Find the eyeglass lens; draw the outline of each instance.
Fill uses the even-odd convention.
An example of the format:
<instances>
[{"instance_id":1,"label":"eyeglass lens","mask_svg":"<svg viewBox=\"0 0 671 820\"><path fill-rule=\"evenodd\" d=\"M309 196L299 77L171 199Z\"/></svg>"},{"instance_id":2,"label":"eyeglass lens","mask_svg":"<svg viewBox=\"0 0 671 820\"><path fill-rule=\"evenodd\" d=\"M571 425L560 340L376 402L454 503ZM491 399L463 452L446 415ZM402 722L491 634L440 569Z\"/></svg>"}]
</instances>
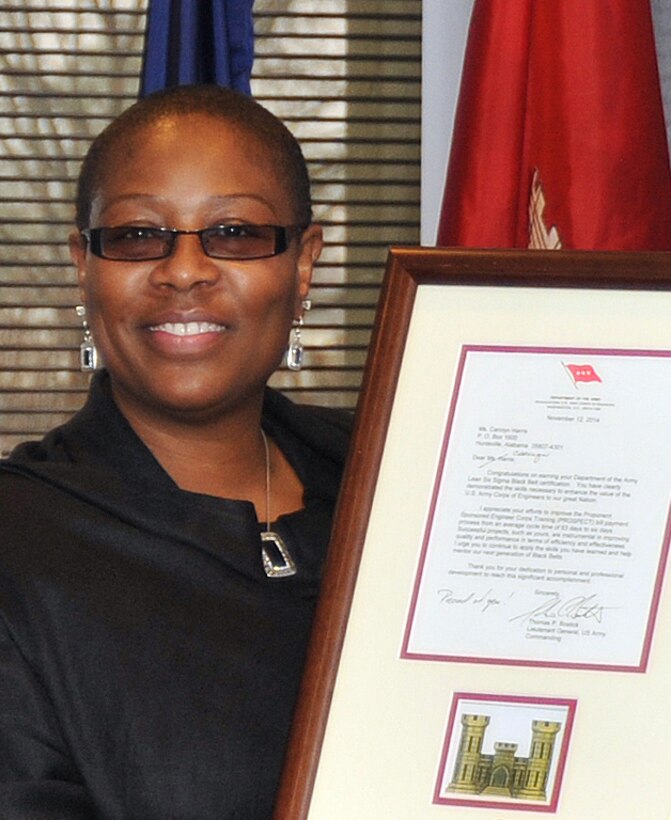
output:
<instances>
[{"instance_id":1,"label":"eyeglass lens","mask_svg":"<svg viewBox=\"0 0 671 820\"><path fill-rule=\"evenodd\" d=\"M172 253L176 239L181 234L199 234L203 251L209 256L217 258L246 259L269 257L284 252L288 244L287 229L281 226L232 224L218 226L197 231L185 231L139 226L102 227L90 230L92 252L109 259L135 261L164 258Z\"/></svg>"}]
</instances>

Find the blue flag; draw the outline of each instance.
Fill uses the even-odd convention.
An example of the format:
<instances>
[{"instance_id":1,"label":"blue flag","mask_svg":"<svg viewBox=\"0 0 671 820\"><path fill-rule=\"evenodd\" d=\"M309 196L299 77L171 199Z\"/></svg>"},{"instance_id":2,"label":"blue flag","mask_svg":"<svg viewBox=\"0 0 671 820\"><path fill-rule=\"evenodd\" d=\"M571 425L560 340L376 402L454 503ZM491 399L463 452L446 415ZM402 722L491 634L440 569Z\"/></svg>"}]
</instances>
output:
<instances>
[{"instance_id":1,"label":"blue flag","mask_svg":"<svg viewBox=\"0 0 671 820\"><path fill-rule=\"evenodd\" d=\"M140 98L163 88L181 85L199 83L223 85L249 94L254 42L252 8L253 0L150 0L147 15L147 22L140 89Z\"/></svg>"}]
</instances>

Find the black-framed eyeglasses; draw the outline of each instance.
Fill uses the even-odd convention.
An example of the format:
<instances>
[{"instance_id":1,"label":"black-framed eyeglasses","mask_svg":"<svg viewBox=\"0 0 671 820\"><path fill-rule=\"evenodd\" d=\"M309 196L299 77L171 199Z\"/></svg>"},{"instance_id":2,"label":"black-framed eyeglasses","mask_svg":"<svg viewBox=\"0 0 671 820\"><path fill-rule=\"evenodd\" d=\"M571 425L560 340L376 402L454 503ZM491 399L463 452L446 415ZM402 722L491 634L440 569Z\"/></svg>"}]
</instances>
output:
<instances>
[{"instance_id":1,"label":"black-framed eyeglasses","mask_svg":"<svg viewBox=\"0 0 671 820\"><path fill-rule=\"evenodd\" d=\"M265 225L229 223L198 230L184 230L135 225L126 225L85 229L80 232L86 239L93 254L107 260L131 262L157 260L171 256L178 235L198 235L203 251L207 256L218 259L247 260L268 258L286 252L293 234L301 233L303 228L292 226Z\"/></svg>"}]
</instances>

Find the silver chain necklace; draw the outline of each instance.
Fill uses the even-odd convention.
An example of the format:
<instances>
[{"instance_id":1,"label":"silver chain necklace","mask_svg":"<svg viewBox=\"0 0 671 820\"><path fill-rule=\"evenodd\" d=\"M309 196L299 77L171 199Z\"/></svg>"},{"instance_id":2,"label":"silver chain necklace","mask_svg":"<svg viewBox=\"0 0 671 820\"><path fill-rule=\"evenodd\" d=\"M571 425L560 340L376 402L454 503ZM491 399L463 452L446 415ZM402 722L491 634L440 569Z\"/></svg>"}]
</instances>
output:
<instances>
[{"instance_id":1,"label":"silver chain necklace","mask_svg":"<svg viewBox=\"0 0 671 820\"><path fill-rule=\"evenodd\" d=\"M265 482L266 496L266 508L265 512L266 528L261 533L262 548L261 553L264 570L268 578L281 578L295 575L297 571L296 565L286 545L280 535L271 529L271 474L270 449L265 431L261 428L261 435L264 443L266 476Z\"/></svg>"}]
</instances>

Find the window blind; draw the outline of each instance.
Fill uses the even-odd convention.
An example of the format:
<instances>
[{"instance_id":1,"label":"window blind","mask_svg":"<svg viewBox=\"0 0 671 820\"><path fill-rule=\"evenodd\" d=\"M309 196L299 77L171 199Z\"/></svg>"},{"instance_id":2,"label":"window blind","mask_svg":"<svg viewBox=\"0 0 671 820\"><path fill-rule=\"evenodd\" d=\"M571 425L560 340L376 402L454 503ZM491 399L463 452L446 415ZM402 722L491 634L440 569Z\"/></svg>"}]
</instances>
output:
<instances>
[{"instance_id":1,"label":"window blind","mask_svg":"<svg viewBox=\"0 0 671 820\"><path fill-rule=\"evenodd\" d=\"M311 292L313 305L302 336L306 344L306 366L299 374L281 369L271 383L299 401L351 407L355 406L388 245L417 243L419 235L420 75L421 0L255 0L255 56L251 93L286 122L302 143L313 182L316 218L325 227L326 245ZM137 98L147 0L130 0L44 3L32 0L0 6L0 450L6 452L19 441L40 436L48 429L66 420L84 401L88 378L77 369L81 329L74 310L78 295L65 241L72 221L72 200L79 163L89 142L108 121Z\"/></svg>"}]
</instances>

